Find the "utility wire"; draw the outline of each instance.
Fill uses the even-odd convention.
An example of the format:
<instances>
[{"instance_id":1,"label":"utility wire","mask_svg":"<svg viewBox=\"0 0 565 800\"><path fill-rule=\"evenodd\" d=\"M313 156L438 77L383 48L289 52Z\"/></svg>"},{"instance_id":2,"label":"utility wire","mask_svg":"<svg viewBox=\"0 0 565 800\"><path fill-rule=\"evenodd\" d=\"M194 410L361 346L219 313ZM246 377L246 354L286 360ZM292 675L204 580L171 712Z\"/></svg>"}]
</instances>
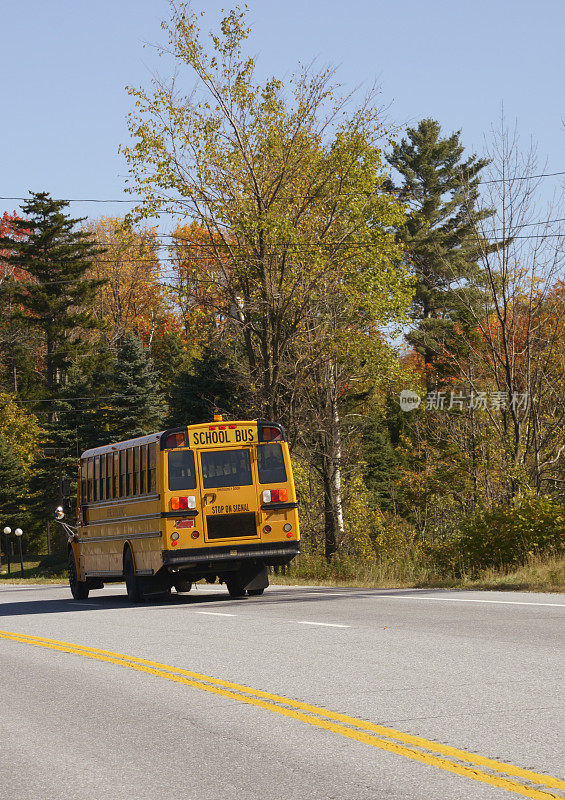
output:
<instances>
[{"instance_id":1,"label":"utility wire","mask_svg":"<svg viewBox=\"0 0 565 800\"><path fill-rule=\"evenodd\" d=\"M521 176L506 178L484 180L477 183L481 185L496 183L507 183L518 180L521 181L565 175L565 170L549 173L543 173L535 175ZM144 198L130 199L108 199L80 198L57 198L63 200L63 202L100 203L121 203L130 204L143 203L147 202ZM29 201L31 197L10 196L0 196L0 200L5 201ZM373 192L340 192L338 196L371 196ZM293 196L292 199L299 199L314 198L319 196L315 194L302 197ZM289 199L289 198L279 194L278 199ZM178 200L167 200L167 202L178 202Z\"/></svg>"}]
</instances>

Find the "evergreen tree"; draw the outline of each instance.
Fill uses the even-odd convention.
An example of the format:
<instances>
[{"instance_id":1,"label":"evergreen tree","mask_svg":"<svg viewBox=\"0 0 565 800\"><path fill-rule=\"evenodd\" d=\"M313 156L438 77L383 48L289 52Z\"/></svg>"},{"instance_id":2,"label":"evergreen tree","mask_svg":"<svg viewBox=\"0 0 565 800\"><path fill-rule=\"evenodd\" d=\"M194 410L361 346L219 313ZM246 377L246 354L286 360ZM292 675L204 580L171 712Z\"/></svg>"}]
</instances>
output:
<instances>
[{"instance_id":1,"label":"evergreen tree","mask_svg":"<svg viewBox=\"0 0 565 800\"><path fill-rule=\"evenodd\" d=\"M478 259L480 250L489 246L477 237L477 223L493 215L493 210L478 208L480 172L489 162L474 155L463 158L464 148L460 141L460 130L448 137L442 137L439 122L425 118L414 128L407 129L408 138L393 147L389 162L402 176L403 182L395 189L399 198L406 203L409 211L405 224L399 234L405 245L417 279L413 307L413 318L419 323L407 339L424 356L428 386L430 382L430 369L446 341L453 345L454 324L467 327L467 307L478 299L476 287L482 285Z\"/></svg>"},{"instance_id":2,"label":"evergreen tree","mask_svg":"<svg viewBox=\"0 0 565 800\"><path fill-rule=\"evenodd\" d=\"M384 511L397 512L402 505L402 498L399 486L399 478L404 465L397 449L402 435L410 422L399 408L396 398L389 397L383 412L368 418L363 434L364 481L370 496L370 505Z\"/></svg>"},{"instance_id":3,"label":"evergreen tree","mask_svg":"<svg viewBox=\"0 0 565 800\"><path fill-rule=\"evenodd\" d=\"M110 382L113 390L108 413L110 440L121 440L143 435L159 430L165 417L166 409L159 385L158 377L151 359L146 352L140 339L132 333L126 333L120 343L116 359L112 367Z\"/></svg>"},{"instance_id":4,"label":"evergreen tree","mask_svg":"<svg viewBox=\"0 0 565 800\"><path fill-rule=\"evenodd\" d=\"M213 349L206 348L201 355L194 360L189 368L180 371L170 391L169 422L171 426L183 424L196 424L212 418L214 413L221 412L233 418L244 416L247 405L245 389L235 376L235 369L222 354Z\"/></svg>"},{"instance_id":5,"label":"evergreen tree","mask_svg":"<svg viewBox=\"0 0 565 800\"><path fill-rule=\"evenodd\" d=\"M0 237L0 250L6 249L5 262L12 267L25 270L29 277L16 284L13 301L22 307L20 321L26 329L39 333L45 353L44 387L49 396L56 396L58 388L63 384L72 359L83 343L81 333L97 325L90 312L90 306L100 281L89 279L87 273L93 257L100 250L93 240L91 234L75 228L83 219L73 219L63 212L69 202L52 199L48 193L33 193L22 207L25 217L13 219L11 235Z\"/></svg>"}]
</instances>

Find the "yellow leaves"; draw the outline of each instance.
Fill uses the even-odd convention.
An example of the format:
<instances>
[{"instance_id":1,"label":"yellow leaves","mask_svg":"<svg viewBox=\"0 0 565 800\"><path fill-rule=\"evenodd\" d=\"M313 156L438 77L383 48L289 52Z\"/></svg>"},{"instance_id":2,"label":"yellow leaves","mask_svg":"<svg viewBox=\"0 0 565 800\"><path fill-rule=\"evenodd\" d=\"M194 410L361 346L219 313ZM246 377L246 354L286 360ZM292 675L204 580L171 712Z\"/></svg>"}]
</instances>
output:
<instances>
[{"instance_id":1,"label":"yellow leaves","mask_svg":"<svg viewBox=\"0 0 565 800\"><path fill-rule=\"evenodd\" d=\"M0 393L0 433L10 444L23 466L26 473L28 473L36 457L42 430L37 419L34 414L29 413L17 405L12 396L5 393Z\"/></svg>"}]
</instances>

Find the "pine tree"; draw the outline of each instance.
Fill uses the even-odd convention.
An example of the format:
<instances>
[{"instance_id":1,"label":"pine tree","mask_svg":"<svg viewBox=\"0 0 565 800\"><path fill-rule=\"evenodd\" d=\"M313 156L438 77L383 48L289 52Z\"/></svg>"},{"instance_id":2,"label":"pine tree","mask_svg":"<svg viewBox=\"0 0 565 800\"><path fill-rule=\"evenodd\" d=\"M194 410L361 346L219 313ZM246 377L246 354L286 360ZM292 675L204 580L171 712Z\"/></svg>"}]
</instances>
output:
<instances>
[{"instance_id":1,"label":"pine tree","mask_svg":"<svg viewBox=\"0 0 565 800\"><path fill-rule=\"evenodd\" d=\"M126 333L120 343L116 359L111 371L111 383L113 390L109 413L111 439L115 441L136 437L158 430L165 416L166 408L162 396L157 375L151 359L146 353L139 338L131 333Z\"/></svg>"},{"instance_id":2,"label":"pine tree","mask_svg":"<svg viewBox=\"0 0 565 800\"><path fill-rule=\"evenodd\" d=\"M371 506L377 507L382 511L397 511L402 502L399 480L403 466L401 458L396 449L399 443L401 434L407 423L405 416L393 399L388 397L383 413L368 418L363 434L364 481L370 497L369 502Z\"/></svg>"},{"instance_id":3,"label":"pine tree","mask_svg":"<svg viewBox=\"0 0 565 800\"><path fill-rule=\"evenodd\" d=\"M192 363L188 369L180 370L170 390L169 415L169 422L171 426L183 424L196 424L212 418L214 413L219 411L233 418L243 417L250 402L242 383L238 383L234 366L220 353L214 349L206 348Z\"/></svg>"},{"instance_id":4,"label":"pine tree","mask_svg":"<svg viewBox=\"0 0 565 800\"><path fill-rule=\"evenodd\" d=\"M454 325L466 326L468 305L478 299L477 288L481 282L478 260L480 249L488 246L477 238L477 223L493 215L493 210L478 208L480 173L489 162L473 154L465 159L459 131L448 137L442 137L439 122L425 118L414 128L407 129L408 138L393 147L389 162L403 177L403 183L395 189L399 198L406 203L409 210L406 222L399 235L404 242L417 279L412 315L418 326L408 335L408 340L424 357L429 388L431 368L446 342L453 343ZM468 292L463 302L462 292Z\"/></svg>"},{"instance_id":5,"label":"pine tree","mask_svg":"<svg viewBox=\"0 0 565 800\"><path fill-rule=\"evenodd\" d=\"M81 349L83 332L97 325L90 311L90 306L100 281L89 279L87 273L93 257L100 251L90 234L75 227L84 220L71 218L63 212L69 202L52 199L47 192L33 193L22 207L25 217L12 220L12 236L0 237L0 250L7 250L5 261L8 265L25 270L28 277L17 285L13 300L21 306L20 322L24 328L39 332L45 353L44 388L48 396L54 397L63 383L73 357Z\"/></svg>"}]
</instances>

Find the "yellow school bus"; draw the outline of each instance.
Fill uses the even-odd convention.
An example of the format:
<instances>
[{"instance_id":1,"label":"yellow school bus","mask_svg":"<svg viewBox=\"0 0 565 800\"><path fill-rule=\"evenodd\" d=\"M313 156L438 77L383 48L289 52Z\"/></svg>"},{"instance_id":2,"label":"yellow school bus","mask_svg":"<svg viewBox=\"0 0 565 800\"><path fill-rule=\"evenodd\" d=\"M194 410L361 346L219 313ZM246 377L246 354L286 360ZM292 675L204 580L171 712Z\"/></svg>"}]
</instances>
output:
<instances>
[{"instance_id":1,"label":"yellow school bus","mask_svg":"<svg viewBox=\"0 0 565 800\"><path fill-rule=\"evenodd\" d=\"M80 458L78 494L78 525L69 538L68 561L70 590L75 599L85 599L91 589L102 588L106 582L125 580L129 599L134 603L175 588L178 592L189 591L195 581L224 582L231 596L260 595L268 585L267 566L288 564L299 552L298 506L286 437L282 425L261 420L226 422L217 414L213 423L185 426L85 451Z\"/></svg>"}]
</instances>

